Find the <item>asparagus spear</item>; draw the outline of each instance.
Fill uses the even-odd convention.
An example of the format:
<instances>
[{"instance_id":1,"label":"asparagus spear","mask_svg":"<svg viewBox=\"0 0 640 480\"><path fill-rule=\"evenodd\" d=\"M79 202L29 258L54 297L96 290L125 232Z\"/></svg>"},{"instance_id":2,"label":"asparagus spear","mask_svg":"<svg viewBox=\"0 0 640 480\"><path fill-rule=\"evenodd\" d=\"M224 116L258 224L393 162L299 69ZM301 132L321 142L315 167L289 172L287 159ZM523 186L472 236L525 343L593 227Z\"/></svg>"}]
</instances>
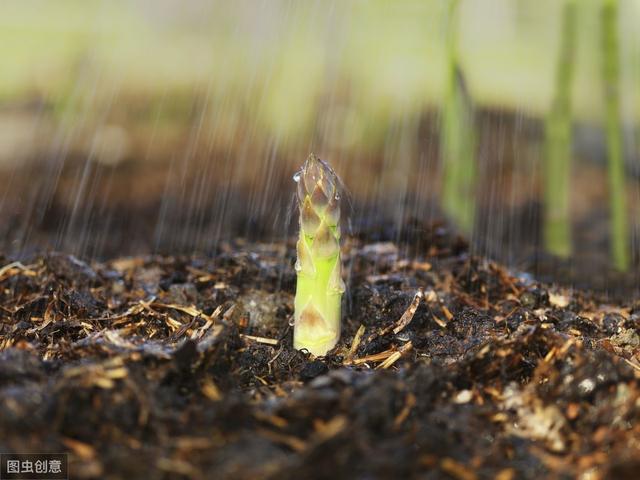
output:
<instances>
[{"instance_id":1,"label":"asparagus spear","mask_svg":"<svg viewBox=\"0 0 640 480\"><path fill-rule=\"evenodd\" d=\"M544 182L544 244L547 251L560 257L568 257L572 251L570 199L572 156L572 128L571 105L572 88L575 66L577 11L577 0L565 0L563 10L560 49L556 63L555 92L550 111L545 121L545 134L546 148L543 168Z\"/></svg>"},{"instance_id":2,"label":"asparagus spear","mask_svg":"<svg viewBox=\"0 0 640 480\"><path fill-rule=\"evenodd\" d=\"M317 356L323 355L337 344L340 334L341 308L341 298L345 288L341 277L339 181L335 173L328 164L311 154L294 178L297 183L297 195L300 214L300 230L297 245L297 285L295 301L294 348L307 350Z\"/></svg>"},{"instance_id":3,"label":"asparagus spear","mask_svg":"<svg viewBox=\"0 0 640 480\"><path fill-rule=\"evenodd\" d=\"M604 0L601 12L601 21L602 37L601 41L602 55L602 76L605 89L605 121L607 141L608 161L608 174L611 220L611 251L615 268L621 271L627 271L630 263L629 254L628 223L626 197L626 185L623 148L622 130L620 116L621 105L620 86L620 63L619 59L620 51L618 39L618 0Z\"/></svg>"},{"instance_id":4,"label":"asparagus spear","mask_svg":"<svg viewBox=\"0 0 640 480\"><path fill-rule=\"evenodd\" d=\"M443 179L442 202L445 211L465 234L471 234L474 226L475 208L476 160L475 156L476 140L475 136L472 100L466 88L461 65L458 43L458 34L459 0L448 1L446 51L447 55L446 78L446 91L442 113L441 141L443 162Z\"/></svg>"}]
</instances>

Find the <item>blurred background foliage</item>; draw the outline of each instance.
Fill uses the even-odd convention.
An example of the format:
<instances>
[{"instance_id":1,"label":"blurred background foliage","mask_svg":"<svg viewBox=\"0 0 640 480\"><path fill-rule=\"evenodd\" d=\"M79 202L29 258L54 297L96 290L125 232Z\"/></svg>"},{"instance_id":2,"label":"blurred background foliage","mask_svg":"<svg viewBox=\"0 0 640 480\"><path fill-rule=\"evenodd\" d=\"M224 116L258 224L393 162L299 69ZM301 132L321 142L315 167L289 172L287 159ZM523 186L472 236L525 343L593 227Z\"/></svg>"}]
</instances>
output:
<instances>
[{"instance_id":1,"label":"blurred background foliage","mask_svg":"<svg viewBox=\"0 0 640 480\"><path fill-rule=\"evenodd\" d=\"M290 176L311 149L332 162L341 173L356 203L369 206L374 216L391 218L400 228L412 218L435 215L447 165L439 146L442 131L454 138L474 136L471 146L474 184L475 220L468 217L468 198L460 222L485 251L519 257L521 236L540 237L545 121L557 96L558 58L562 44L564 0L460 0L453 9L450 0L259 1L163 0L4 0L0 6L0 164L7 187L0 208L0 231L9 245L22 252L28 245L43 244L96 256L135 244L142 248L213 248L225 233L265 235L285 217ZM570 209L572 227L607 215L605 100L602 70L602 0L576 1L569 121L576 134L568 150L573 157ZM637 179L640 126L640 0L620 0L617 5L619 116L628 180L630 236L637 237L639 213ZM597 230L571 240L590 243L607 252L607 219ZM468 130L446 129L447 118L470 119ZM469 109L447 116L451 103L465 102ZM451 75L453 40L458 75ZM538 230L527 232L526 224L533 222Z\"/></svg>"},{"instance_id":2,"label":"blurred background foliage","mask_svg":"<svg viewBox=\"0 0 640 480\"><path fill-rule=\"evenodd\" d=\"M4 0L0 20L0 54L4 60L0 84L0 98L4 101L41 98L56 110L78 109L88 102L96 115L104 116L104 109L124 111L133 123L156 122L158 116L180 122L180 104L195 96L204 110L227 114L230 131L237 118L247 116L256 132L286 140L308 135L311 128L328 122L333 129L329 133L341 147L379 148L389 123L439 105L446 92L446 37L448 2L443 0L387 2L383 1L309 2L240 0L236 2L196 0L186 2L140 0L88 1ZM470 94L479 107L503 108L540 116L548 110L553 95L555 56L560 41L563 1L491 0L460 1L458 48ZM587 121L599 121L603 112L600 82L598 56L599 0L582 0L579 7L576 72L573 99L575 118ZM638 80L640 49L637 26L640 19L640 2L630 0L621 2L622 88L631 91ZM624 117L633 122L640 114L640 99L637 95L625 102ZM129 98L136 97L141 105L131 105Z\"/></svg>"}]
</instances>

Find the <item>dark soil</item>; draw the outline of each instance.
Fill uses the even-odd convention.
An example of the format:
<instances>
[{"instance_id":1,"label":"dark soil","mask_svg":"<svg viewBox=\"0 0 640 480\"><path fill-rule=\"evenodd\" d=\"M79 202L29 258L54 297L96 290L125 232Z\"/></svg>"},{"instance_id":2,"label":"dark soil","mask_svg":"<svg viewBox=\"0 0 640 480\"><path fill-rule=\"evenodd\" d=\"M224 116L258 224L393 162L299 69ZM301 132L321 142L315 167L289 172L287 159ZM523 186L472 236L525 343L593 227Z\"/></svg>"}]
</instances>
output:
<instances>
[{"instance_id":1,"label":"dark soil","mask_svg":"<svg viewBox=\"0 0 640 480\"><path fill-rule=\"evenodd\" d=\"M293 244L226 244L210 257L136 257L89 264L69 255L51 254L16 263L1 257L0 284L0 452L70 452L71 478L129 479L224 478L451 478L455 479L638 478L640 463L640 305L601 305L587 294L555 289L509 273L498 265L471 257L464 243L437 226L419 228L421 258L390 243L370 243L370 238L351 239L343 248L348 285L341 343L323 359L293 350L291 320L295 286Z\"/></svg>"}]
</instances>

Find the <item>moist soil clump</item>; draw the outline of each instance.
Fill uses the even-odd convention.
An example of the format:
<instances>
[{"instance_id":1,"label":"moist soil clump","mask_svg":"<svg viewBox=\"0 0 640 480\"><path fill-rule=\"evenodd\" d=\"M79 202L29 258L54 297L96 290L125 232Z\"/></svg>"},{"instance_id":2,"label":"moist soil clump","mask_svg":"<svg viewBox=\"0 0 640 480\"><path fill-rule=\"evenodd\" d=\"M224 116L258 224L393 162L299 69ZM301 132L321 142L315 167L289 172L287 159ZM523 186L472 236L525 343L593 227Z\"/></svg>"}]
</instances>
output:
<instances>
[{"instance_id":1,"label":"moist soil clump","mask_svg":"<svg viewBox=\"0 0 640 480\"><path fill-rule=\"evenodd\" d=\"M437 236L426 236L418 255L389 242L372 243L365 237L348 240L343 250L347 284L341 342L323 359L292 349L292 319L295 288L295 244L227 244L213 255L128 257L94 264L63 254L36 255L18 262L0 256L0 452L68 452L72 478L202 479L207 478L451 478L455 479L636 478L640 467L640 306L634 303L604 304L591 294L553 287L470 255L463 242L440 229Z\"/></svg>"}]
</instances>

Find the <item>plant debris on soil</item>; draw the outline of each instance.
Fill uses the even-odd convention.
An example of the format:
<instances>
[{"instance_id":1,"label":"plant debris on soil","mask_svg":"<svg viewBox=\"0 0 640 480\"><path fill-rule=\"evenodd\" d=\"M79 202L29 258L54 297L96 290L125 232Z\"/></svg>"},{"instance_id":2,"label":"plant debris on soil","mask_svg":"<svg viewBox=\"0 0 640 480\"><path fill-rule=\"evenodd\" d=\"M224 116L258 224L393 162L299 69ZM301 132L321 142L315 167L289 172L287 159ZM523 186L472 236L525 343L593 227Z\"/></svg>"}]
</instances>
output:
<instances>
[{"instance_id":1,"label":"plant debris on soil","mask_svg":"<svg viewBox=\"0 0 640 480\"><path fill-rule=\"evenodd\" d=\"M292 349L292 320L295 288L294 245L230 243L211 256L146 256L91 263L63 254L47 254L18 262L0 257L0 452L69 452L71 478L221 479L226 478L450 478L454 479L637 478L640 466L640 304L604 304L587 292L555 288L470 255L463 242L435 227L425 229L419 256L388 242L368 243L367 238L351 239L343 246L347 289L341 342L324 359Z\"/></svg>"}]
</instances>

